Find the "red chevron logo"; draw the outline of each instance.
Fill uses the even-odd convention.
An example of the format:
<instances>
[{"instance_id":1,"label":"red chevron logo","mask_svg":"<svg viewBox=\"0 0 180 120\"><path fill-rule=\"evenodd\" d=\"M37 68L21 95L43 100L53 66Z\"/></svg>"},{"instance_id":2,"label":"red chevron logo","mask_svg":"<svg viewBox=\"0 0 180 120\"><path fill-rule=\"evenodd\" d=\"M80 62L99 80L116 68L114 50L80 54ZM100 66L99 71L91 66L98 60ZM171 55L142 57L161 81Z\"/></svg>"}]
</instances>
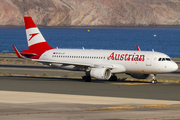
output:
<instances>
[{"instance_id":1,"label":"red chevron logo","mask_svg":"<svg viewBox=\"0 0 180 120\"><path fill-rule=\"evenodd\" d=\"M29 41L35 36L40 33L34 33L29 35L31 36L30 39L27 41Z\"/></svg>"}]
</instances>

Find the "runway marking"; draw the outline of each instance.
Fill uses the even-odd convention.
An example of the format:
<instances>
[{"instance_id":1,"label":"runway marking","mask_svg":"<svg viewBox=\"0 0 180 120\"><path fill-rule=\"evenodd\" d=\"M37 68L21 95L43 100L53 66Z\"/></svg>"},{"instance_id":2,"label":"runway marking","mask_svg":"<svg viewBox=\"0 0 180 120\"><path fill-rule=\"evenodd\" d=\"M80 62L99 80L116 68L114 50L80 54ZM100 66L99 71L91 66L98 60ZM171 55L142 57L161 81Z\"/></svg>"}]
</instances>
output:
<instances>
[{"instance_id":1,"label":"runway marking","mask_svg":"<svg viewBox=\"0 0 180 120\"><path fill-rule=\"evenodd\" d=\"M168 107L180 107L180 104L151 104L147 105L141 105L127 106L120 106L106 107L102 107L99 109L90 110L86 110L86 112L89 112L102 111L116 110L129 109L133 109L148 108L153 108Z\"/></svg>"},{"instance_id":2,"label":"runway marking","mask_svg":"<svg viewBox=\"0 0 180 120\"><path fill-rule=\"evenodd\" d=\"M110 84L123 85L148 85L153 83L108 83ZM172 84L170 83L155 83L158 84Z\"/></svg>"},{"instance_id":3,"label":"runway marking","mask_svg":"<svg viewBox=\"0 0 180 120\"><path fill-rule=\"evenodd\" d=\"M148 85L153 83L109 83L111 84L124 85Z\"/></svg>"}]
</instances>

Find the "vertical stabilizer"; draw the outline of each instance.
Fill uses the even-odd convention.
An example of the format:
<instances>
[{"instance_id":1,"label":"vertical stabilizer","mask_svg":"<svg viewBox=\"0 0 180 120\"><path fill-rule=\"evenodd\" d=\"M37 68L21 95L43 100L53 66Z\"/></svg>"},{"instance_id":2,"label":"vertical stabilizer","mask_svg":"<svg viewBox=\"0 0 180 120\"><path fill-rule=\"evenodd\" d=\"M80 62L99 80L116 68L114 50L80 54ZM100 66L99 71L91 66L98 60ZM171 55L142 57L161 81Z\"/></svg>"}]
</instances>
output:
<instances>
[{"instance_id":1,"label":"vertical stabilizer","mask_svg":"<svg viewBox=\"0 0 180 120\"><path fill-rule=\"evenodd\" d=\"M32 50L39 49L37 50L41 49L46 50L53 49L52 47L48 45L48 44L37 27L34 22L30 16L25 16L24 18L26 33L27 39L29 50Z\"/></svg>"}]
</instances>

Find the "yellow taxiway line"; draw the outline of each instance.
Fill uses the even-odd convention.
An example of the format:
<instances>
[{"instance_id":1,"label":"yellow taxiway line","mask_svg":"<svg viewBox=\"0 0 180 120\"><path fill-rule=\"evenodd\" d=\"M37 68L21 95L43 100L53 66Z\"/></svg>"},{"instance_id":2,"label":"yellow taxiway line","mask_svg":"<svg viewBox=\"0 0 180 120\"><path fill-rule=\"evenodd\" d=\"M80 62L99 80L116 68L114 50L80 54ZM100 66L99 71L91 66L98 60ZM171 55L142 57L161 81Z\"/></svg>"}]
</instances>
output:
<instances>
[{"instance_id":1,"label":"yellow taxiway line","mask_svg":"<svg viewBox=\"0 0 180 120\"><path fill-rule=\"evenodd\" d=\"M124 85L144 85L153 84L151 83L109 83L111 84Z\"/></svg>"},{"instance_id":2,"label":"yellow taxiway line","mask_svg":"<svg viewBox=\"0 0 180 120\"><path fill-rule=\"evenodd\" d=\"M110 84L123 85L149 85L153 83L132 83L126 82L128 83L108 83ZM155 83L158 84L172 84L170 83Z\"/></svg>"},{"instance_id":3,"label":"yellow taxiway line","mask_svg":"<svg viewBox=\"0 0 180 120\"><path fill-rule=\"evenodd\" d=\"M179 107L180 105L180 104L174 104L170 105L164 104L151 104L153 105L149 104L151 105L142 105L128 106L122 106L108 107L100 107L103 109L113 110L122 109L129 109L142 108L151 108L164 107Z\"/></svg>"},{"instance_id":4,"label":"yellow taxiway line","mask_svg":"<svg viewBox=\"0 0 180 120\"><path fill-rule=\"evenodd\" d=\"M90 110L85 110L85 112L90 112L103 111L116 110L129 109L133 109L148 108L154 108L169 107L180 107L180 104L151 104L147 105L141 105L127 106L118 106L106 107L102 107L98 109Z\"/></svg>"}]
</instances>

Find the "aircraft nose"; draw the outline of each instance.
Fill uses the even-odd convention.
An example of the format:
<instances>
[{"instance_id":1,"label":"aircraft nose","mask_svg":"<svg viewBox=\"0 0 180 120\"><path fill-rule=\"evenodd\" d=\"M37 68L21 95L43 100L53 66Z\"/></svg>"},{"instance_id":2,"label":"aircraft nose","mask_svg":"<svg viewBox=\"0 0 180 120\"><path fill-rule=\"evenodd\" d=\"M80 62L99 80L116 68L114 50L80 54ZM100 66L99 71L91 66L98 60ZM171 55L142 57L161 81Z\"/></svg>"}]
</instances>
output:
<instances>
[{"instance_id":1,"label":"aircraft nose","mask_svg":"<svg viewBox=\"0 0 180 120\"><path fill-rule=\"evenodd\" d=\"M178 65L174 62L173 61L169 67L171 71L172 72L177 70L178 69Z\"/></svg>"}]
</instances>

